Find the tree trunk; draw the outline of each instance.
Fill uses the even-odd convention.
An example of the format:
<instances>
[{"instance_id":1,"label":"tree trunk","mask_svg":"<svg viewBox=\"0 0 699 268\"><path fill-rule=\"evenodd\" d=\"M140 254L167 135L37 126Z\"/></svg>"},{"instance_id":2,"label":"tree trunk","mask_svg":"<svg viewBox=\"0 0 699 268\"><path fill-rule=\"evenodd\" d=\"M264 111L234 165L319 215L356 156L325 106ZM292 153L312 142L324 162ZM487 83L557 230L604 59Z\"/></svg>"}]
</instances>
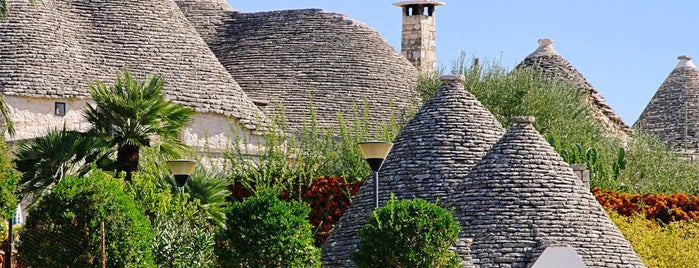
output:
<instances>
[{"instance_id":1,"label":"tree trunk","mask_svg":"<svg viewBox=\"0 0 699 268\"><path fill-rule=\"evenodd\" d=\"M139 147L135 145L123 145L118 149L117 154L117 162L118 167L117 172L125 171L126 175L125 180L129 182L132 180L132 173L138 170L139 158Z\"/></svg>"}]
</instances>

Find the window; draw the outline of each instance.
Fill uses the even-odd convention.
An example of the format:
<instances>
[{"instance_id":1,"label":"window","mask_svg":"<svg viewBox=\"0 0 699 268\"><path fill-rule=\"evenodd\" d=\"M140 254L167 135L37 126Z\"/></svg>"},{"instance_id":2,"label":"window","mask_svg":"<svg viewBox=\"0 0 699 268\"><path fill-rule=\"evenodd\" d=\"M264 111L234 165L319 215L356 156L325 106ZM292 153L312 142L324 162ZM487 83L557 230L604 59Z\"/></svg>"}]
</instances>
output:
<instances>
[{"instance_id":1,"label":"window","mask_svg":"<svg viewBox=\"0 0 699 268\"><path fill-rule=\"evenodd\" d=\"M65 116L66 112L66 103L62 102L55 102L55 115L61 116Z\"/></svg>"}]
</instances>

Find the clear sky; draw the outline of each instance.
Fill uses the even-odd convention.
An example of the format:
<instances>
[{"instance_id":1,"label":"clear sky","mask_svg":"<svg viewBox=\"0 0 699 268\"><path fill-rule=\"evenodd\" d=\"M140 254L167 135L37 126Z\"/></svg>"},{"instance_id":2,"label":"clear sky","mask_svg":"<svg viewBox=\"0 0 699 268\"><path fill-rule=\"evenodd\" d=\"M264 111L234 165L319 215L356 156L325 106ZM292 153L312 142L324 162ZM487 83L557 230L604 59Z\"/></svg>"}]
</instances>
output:
<instances>
[{"instance_id":1,"label":"clear sky","mask_svg":"<svg viewBox=\"0 0 699 268\"><path fill-rule=\"evenodd\" d=\"M468 55L490 61L497 61L511 69L537 48L537 38L553 38L555 49L582 73L624 120L629 125L633 124L664 80L675 66L679 55L699 56L699 1L633 1L629 0L545 1L489 0L485 1L459 0L444 0L446 6L436 7L436 24L438 65L445 67L448 72L454 59L463 51ZM286 9L317 8L344 14L377 30L396 50L400 51L401 21L401 10L391 4L398 1L386 0L227 0L236 11L251 12Z\"/></svg>"}]
</instances>

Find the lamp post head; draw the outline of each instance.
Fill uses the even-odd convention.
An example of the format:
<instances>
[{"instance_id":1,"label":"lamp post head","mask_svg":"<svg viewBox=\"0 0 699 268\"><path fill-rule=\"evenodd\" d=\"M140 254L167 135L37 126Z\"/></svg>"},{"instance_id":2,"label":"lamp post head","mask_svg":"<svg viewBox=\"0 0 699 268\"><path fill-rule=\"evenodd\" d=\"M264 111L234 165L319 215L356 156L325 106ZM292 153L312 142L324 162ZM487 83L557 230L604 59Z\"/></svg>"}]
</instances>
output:
<instances>
[{"instance_id":1,"label":"lamp post head","mask_svg":"<svg viewBox=\"0 0 699 268\"><path fill-rule=\"evenodd\" d=\"M383 162L389 153L392 148L393 143L389 142L379 141L370 141L358 143L359 148L364 158L370 166L372 170L376 172L380 169Z\"/></svg>"},{"instance_id":2,"label":"lamp post head","mask_svg":"<svg viewBox=\"0 0 699 268\"><path fill-rule=\"evenodd\" d=\"M168 168L175 178L176 182L179 187L183 187L186 183L188 179L193 172L197 162L193 160L178 159L176 160L172 160L167 162Z\"/></svg>"}]
</instances>

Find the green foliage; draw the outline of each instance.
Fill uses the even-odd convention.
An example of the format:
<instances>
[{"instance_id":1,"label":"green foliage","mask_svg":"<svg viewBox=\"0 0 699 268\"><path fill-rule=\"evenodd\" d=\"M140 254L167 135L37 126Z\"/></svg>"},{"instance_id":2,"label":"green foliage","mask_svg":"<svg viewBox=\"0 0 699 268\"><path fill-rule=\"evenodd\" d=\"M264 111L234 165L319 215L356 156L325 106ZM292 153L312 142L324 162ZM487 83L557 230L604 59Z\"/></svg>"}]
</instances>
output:
<instances>
[{"instance_id":1,"label":"green foliage","mask_svg":"<svg viewBox=\"0 0 699 268\"><path fill-rule=\"evenodd\" d=\"M21 181L23 195L31 194L38 197L59 182L61 178L74 175L81 176L91 170L91 166L84 163L96 163L101 167L108 167L111 163L107 156L112 153L101 140L76 131L69 131L65 129L59 130L52 130L45 136L36 138L20 143L15 161L18 169L23 173Z\"/></svg>"},{"instance_id":2,"label":"green foliage","mask_svg":"<svg viewBox=\"0 0 699 268\"><path fill-rule=\"evenodd\" d=\"M680 192L695 194L699 193L699 167L697 161L675 153L672 150L667 144L652 136L641 134L636 134L633 138L629 140L624 153L624 162L620 165L625 165L627 168L620 168L618 183L614 187L610 186L607 189L638 193L661 193L670 194Z\"/></svg>"},{"instance_id":3,"label":"green foliage","mask_svg":"<svg viewBox=\"0 0 699 268\"><path fill-rule=\"evenodd\" d=\"M386 205L375 210L368 223L358 232L360 239L357 251L351 253L351 260L359 267L459 267L461 261L457 254L449 250L449 247L455 243L461 228L448 210L439 207L437 203L431 203L422 199L404 200L397 201L393 197Z\"/></svg>"},{"instance_id":4,"label":"green foliage","mask_svg":"<svg viewBox=\"0 0 699 268\"><path fill-rule=\"evenodd\" d=\"M152 250L155 262L158 267L210 267L215 266L214 243L214 236L217 226L207 221L207 213L203 209L198 199L190 200L188 195L182 197L178 190L175 194L168 188L161 187L156 183L158 179L151 176L142 174L142 176L136 176L129 185L136 198L136 202L146 209L146 213L151 221L150 229L154 236Z\"/></svg>"},{"instance_id":5,"label":"green foliage","mask_svg":"<svg viewBox=\"0 0 699 268\"><path fill-rule=\"evenodd\" d=\"M699 192L698 167L694 160L676 154L656 139L642 134L633 134L624 141L605 132L599 121L593 117L587 103L583 99L584 92L572 85L543 79L530 69L509 71L497 64L481 64L477 58L469 65L464 54L454 61L452 72L465 75L464 87L470 92L505 126L509 126L510 117L523 115L536 116L534 127L542 134L565 161L571 164L585 164L590 173L591 186L623 191L652 193ZM418 88L423 96L430 96L436 91L439 84L436 77L422 76Z\"/></svg>"},{"instance_id":6,"label":"green foliage","mask_svg":"<svg viewBox=\"0 0 699 268\"><path fill-rule=\"evenodd\" d=\"M232 203L226 213L228 226L217 234L215 251L223 267L320 267L319 259L320 255L319 249L315 247L310 224L306 219L310 209L307 205L297 201L284 202L280 200L275 192L269 191L259 191L257 195L246 198L241 202Z\"/></svg>"},{"instance_id":7,"label":"green foliage","mask_svg":"<svg viewBox=\"0 0 699 268\"><path fill-rule=\"evenodd\" d=\"M695 267L699 260L699 222L693 221L689 222L683 221L674 222L664 225L662 225L655 221L645 219L643 216L637 214L630 217L621 216L611 211L610 216L613 221L618 227L626 239L630 242L634 249L646 266L651 267L674 268Z\"/></svg>"},{"instance_id":8,"label":"green foliage","mask_svg":"<svg viewBox=\"0 0 699 268\"><path fill-rule=\"evenodd\" d=\"M126 191L124 183L98 171L93 171L90 177L68 177L60 182L51 193L41 198L36 205L30 209L26 223L20 234L20 243L18 243L18 259L24 266L39 267L99 267L101 263L101 224L104 223L106 252L106 263L108 267L154 267L151 249L152 233L150 233L148 220L144 216L143 210L135 204L133 197Z\"/></svg>"},{"instance_id":9,"label":"green foliage","mask_svg":"<svg viewBox=\"0 0 699 268\"><path fill-rule=\"evenodd\" d=\"M243 184L247 189L253 191L271 189L278 191L290 190L301 185L309 185L313 182L300 180L293 178L315 178L322 175L332 174L347 178L349 182L359 181L368 176L370 171L357 147L357 143L373 139L384 140L392 140L397 134L402 124L402 116L392 115L386 125L380 125L375 134L370 134L368 108L366 103L362 108L355 106L348 121L346 114L338 114L339 129L335 130L320 127L315 111L311 106L308 118L302 125L299 130L290 129L285 124L283 108L279 107L272 129L265 134L257 155L245 148L238 146L251 141L243 141L240 136L233 144L233 148L225 155L230 164L232 177L238 179L234 182Z\"/></svg>"},{"instance_id":10,"label":"green foliage","mask_svg":"<svg viewBox=\"0 0 699 268\"><path fill-rule=\"evenodd\" d=\"M91 134L103 138L108 144L110 148L116 148L117 154L118 171L127 171L127 181L131 173L138 169L139 151L141 147L154 146L152 138L157 137L161 152L177 156L185 149L184 145L177 140L177 136L191 119L194 110L165 99L164 87L165 81L159 76L147 78L144 82L140 83L133 78L126 69L122 74L117 77L115 86L108 87L100 81L88 85L90 94L97 106L88 105L87 109L83 114L86 120L92 124Z\"/></svg>"},{"instance_id":11,"label":"green foliage","mask_svg":"<svg viewBox=\"0 0 699 268\"><path fill-rule=\"evenodd\" d=\"M0 220L11 218L12 214L16 207L19 200L17 196L18 192L18 186L21 175L15 168L14 165L10 159L9 152L9 148L0 136Z\"/></svg>"},{"instance_id":12,"label":"green foliage","mask_svg":"<svg viewBox=\"0 0 699 268\"><path fill-rule=\"evenodd\" d=\"M13 122L10 117L10 111L8 106L4 99L0 95L0 117L2 117L3 121L0 125L0 136L4 136L5 130L12 136L16 133ZM3 16L3 5L2 0L0 0L0 18L4 17Z\"/></svg>"}]
</instances>

